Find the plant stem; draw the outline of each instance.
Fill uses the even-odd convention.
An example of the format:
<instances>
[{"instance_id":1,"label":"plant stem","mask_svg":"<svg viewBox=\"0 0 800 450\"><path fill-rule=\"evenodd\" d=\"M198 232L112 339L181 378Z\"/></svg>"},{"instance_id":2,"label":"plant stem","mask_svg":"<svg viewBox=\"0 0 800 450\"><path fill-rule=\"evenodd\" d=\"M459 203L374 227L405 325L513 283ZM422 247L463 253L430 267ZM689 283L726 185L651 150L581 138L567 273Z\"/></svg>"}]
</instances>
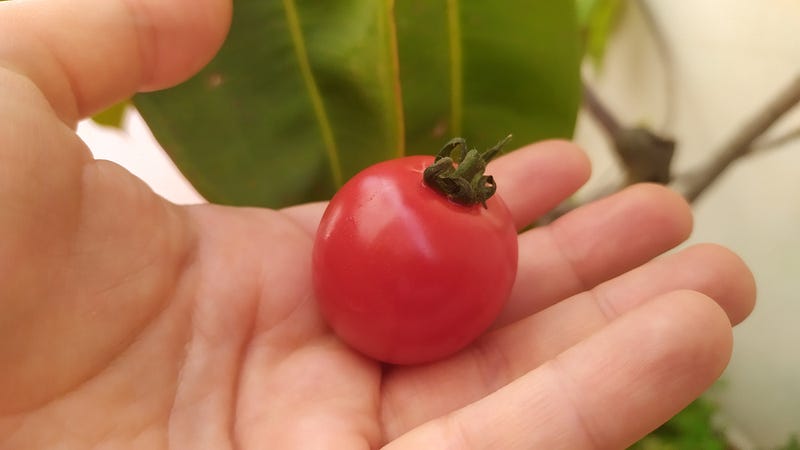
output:
<instances>
[{"instance_id":1,"label":"plant stem","mask_svg":"<svg viewBox=\"0 0 800 450\"><path fill-rule=\"evenodd\" d=\"M488 162L499 153L503 146L511 139L511 134L492 147L481 154L475 149L469 150L463 138L454 138L444 145L435 158L433 163L424 170L423 177L425 184L454 202L466 206L480 204L487 209L487 201L496 191L496 184L492 176L483 174ZM459 147L463 147L456 158L452 157L452 152Z\"/></svg>"},{"instance_id":2,"label":"plant stem","mask_svg":"<svg viewBox=\"0 0 800 450\"><path fill-rule=\"evenodd\" d=\"M662 130L672 130L674 123L676 90L675 83L674 67L672 53L664 32L653 11L647 0L639 0L639 6L644 20L654 40L656 49L660 56L665 79L664 84L665 105L664 122L660 129Z\"/></svg>"},{"instance_id":3,"label":"plant stem","mask_svg":"<svg viewBox=\"0 0 800 450\"><path fill-rule=\"evenodd\" d=\"M616 142L619 138L622 132L623 127L612 113L603 103L589 84L582 81L583 102L588 111L607 134L611 141Z\"/></svg>"},{"instance_id":4,"label":"plant stem","mask_svg":"<svg viewBox=\"0 0 800 450\"><path fill-rule=\"evenodd\" d=\"M717 153L717 157L707 168L702 171L700 176L693 178L688 186L684 190L684 195L689 202L695 202L707 188L711 186L732 163L749 152L754 142L787 112L800 102L800 76L797 76L774 100L767 104L765 108L742 127L727 141L721 147Z\"/></svg>"},{"instance_id":5,"label":"plant stem","mask_svg":"<svg viewBox=\"0 0 800 450\"><path fill-rule=\"evenodd\" d=\"M583 82L584 104L586 108L609 136L611 141L611 146L626 171L626 185L642 182L654 182L666 185L671 179L671 163L676 145L674 140L657 134L644 127L631 127L623 126L600 100L590 85Z\"/></svg>"},{"instance_id":6,"label":"plant stem","mask_svg":"<svg viewBox=\"0 0 800 450\"><path fill-rule=\"evenodd\" d=\"M780 147L792 141L800 138L800 127L795 128L795 129L775 138L772 138L767 141L757 141L751 149L751 152L760 152L773 149L773 148Z\"/></svg>"}]
</instances>

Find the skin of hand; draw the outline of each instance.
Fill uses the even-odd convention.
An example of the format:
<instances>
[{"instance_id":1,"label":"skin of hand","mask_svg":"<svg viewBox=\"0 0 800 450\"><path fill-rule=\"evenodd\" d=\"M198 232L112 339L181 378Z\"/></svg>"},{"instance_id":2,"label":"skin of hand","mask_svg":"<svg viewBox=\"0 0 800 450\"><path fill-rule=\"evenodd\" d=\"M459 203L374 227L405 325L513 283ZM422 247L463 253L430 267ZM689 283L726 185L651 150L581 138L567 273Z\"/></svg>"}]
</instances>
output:
<instances>
[{"instance_id":1,"label":"skin of hand","mask_svg":"<svg viewBox=\"0 0 800 450\"><path fill-rule=\"evenodd\" d=\"M751 273L736 255L717 245L696 245L655 258L685 240L691 231L691 211L681 198L662 187L641 184L573 211L552 224L521 233L519 272L510 301L493 328L469 348L447 360L419 367L385 367L348 349L330 333L317 312L309 280L311 240L324 205L312 204L276 211L203 205L182 208L163 200L125 170L109 162L95 161L73 130L78 120L138 91L164 88L184 80L210 59L223 41L231 16L231 4L224 0L11 0L0 4L0 315L0 449L223 449L227 448L386 449L623 449L680 410L716 380L731 357L731 326L743 320L754 306L755 288ZM557 141L532 144L489 165L520 229L570 195L590 176L587 158L573 144Z\"/></svg>"}]
</instances>

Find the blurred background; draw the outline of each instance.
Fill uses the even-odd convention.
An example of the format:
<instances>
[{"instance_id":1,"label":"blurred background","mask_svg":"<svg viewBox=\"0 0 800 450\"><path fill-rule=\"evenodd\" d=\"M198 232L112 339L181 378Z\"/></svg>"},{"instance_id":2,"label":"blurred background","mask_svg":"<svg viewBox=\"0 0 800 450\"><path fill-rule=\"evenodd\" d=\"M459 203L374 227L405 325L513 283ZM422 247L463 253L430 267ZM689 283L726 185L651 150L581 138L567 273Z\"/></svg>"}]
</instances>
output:
<instances>
[{"instance_id":1,"label":"blurred background","mask_svg":"<svg viewBox=\"0 0 800 450\"><path fill-rule=\"evenodd\" d=\"M734 0L661 0L647 3L669 49L668 62L659 52L652 28L638 2L630 2L612 34L601 71L590 71L590 83L622 121L628 124L646 124L678 141L673 166L678 177L712 161L723 144L758 115L800 76L800 2L793 0L738 1ZM800 432L800 217L800 107L794 107L760 138L766 147L738 160L694 203L695 229L689 243L714 242L730 247L744 258L755 274L758 288L758 302L751 317L735 329L734 355L721 383L710 394L719 407L719 421L727 427L732 439L743 449L774 449L786 444L792 435ZM605 145L605 136L589 114L581 112L575 137L593 157L594 177L584 192L592 191L621 176L620 165ZM768 141L777 139L784 141L772 147Z\"/></svg>"},{"instance_id":2,"label":"blurred background","mask_svg":"<svg viewBox=\"0 0 800 450\"><path fill-rule=\"evenodd\" d=\"M643 128L661 140L676 143L670 174L679 182L702 177L704 168L713 166L725 144L756 120L800 78L800 1L794 0L649 0L577 1L583 33L597 35L599 52L585 57L580 69L586 86L618 126ZM791 436L800 435L800 293L800 106L777 118L760 137L693 204L696 216L695 230L689 243L716 242L739 252L755 273L759 290L758 303L752 316L735 330L734 356L720 383L712 389L687 426L676 425L678 433L721 436L719 441L681 439L644 441L639 448L758 449L800 448ZM119 129L85 121L77 129L97 157L118 162L150 185L159 194L176 203L196 203L204 201L159 146L141 116L131 107L126 107ZM588 201L618 187L629 174L609 130L584 100L573 136L593 158L594 176L574 201Z\"/></svg>"}]
</instances>

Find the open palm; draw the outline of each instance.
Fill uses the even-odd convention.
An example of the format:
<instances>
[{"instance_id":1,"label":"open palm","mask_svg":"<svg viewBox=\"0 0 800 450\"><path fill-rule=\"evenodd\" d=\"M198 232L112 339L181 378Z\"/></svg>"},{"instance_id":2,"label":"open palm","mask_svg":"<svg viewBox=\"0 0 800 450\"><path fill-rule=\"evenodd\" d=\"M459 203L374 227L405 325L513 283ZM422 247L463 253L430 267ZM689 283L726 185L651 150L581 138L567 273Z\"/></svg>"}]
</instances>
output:
<instances>
[{"instance_id":1,"label":"open palm","mask_svg":"<svg viewBox=\"0 0 800 450\"><path fill-rule=\"evenodd\" d=\"M731 348L731 324L743 320L754 304L752 275L737 257L719 246L698 246L652 260L688 237L692 220L687 205L674 194L657 186L638 186L577 210L553 224L520 234L520 269L511 299L492 330L464 351L447 360L420 367L386 367L351 350L333 336L317 313L309 276L312 237L324 205L310 204L277 211L212 206L177 207L159 198L134 177L111 163L94 161L72 129L79 119L138 90L165 87L187 77L211 57L226 31L231 5L223 0L37 0L0 3L0 199L0 449L79 448L304 448L566 448L622 448L666 420L713 382L727 363ZM567 197L588 178L589 167L581 151L566 142L546 142L522 149L489 166L520 229Z\"/></svg>"}]
</instances>

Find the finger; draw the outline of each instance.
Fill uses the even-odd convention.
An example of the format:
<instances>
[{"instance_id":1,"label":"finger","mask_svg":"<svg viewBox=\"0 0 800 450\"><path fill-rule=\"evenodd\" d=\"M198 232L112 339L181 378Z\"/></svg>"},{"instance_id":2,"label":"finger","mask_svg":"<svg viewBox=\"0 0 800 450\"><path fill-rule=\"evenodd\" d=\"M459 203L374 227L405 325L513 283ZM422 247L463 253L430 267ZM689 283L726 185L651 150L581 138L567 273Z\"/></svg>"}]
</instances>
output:
<instances>
[{"instance_id":1,"label":"finger","mask_svg":"<svg viewBox=\"0 0 800 450\"><path fill-rule=\"evenodd\" d=\"M538 217L557 205L574 192L588 179L590 168L588 160L584 153L575 145L565 141L545 141L522 148L491 163L487 172L498 179L498 193L512 212L517 227L522 229ZM285 208L281 211L296 220L301 226L313 235L327 203L319 202Z\"/></svg>"},{"instance_id":2,"label":"finger","mask_svg":"<svg viewBox=\"0 0 800 450\"><path fill-rule=\"evenodd\" d=\"M692 220L690 207L681 196L659 185L643 184L633 186L623 191L575 210L549 225L531 230L522 235L519 242L520 250L518 272L513 290L506 306L497 321L496 326L501 326L541 310L566 297L591 288L599 283L632 269L683 242L691 232Z\"/></svg>"},{"instance_id":3,"label":"finger","mask_svg":"<svg viewBox=\"0 0 800 450\"><path fill-rule=\"evenodd\" d=\"M742 259L727 248L713 244L700 244L653 261L622 276L599 285L592 292L573 297L571 300L576 303L595 301L611 317L621 314L638 306L647 298L677 289L691 289L702 293L716 300L727 314L731 323L737 324L743 321L754 308L756 296L756 284L753 274Z\"/></svg>"},{"instance_id":4,"label":"finger","mask_svg":"<svg viewBox=\"0 0 800 450\"><path fill-rule=\"evenodd\" d=\"M227 30L231 14L231 2L227 0L51 0L47 1L0 2L0 20L3 30L3 38L0 42L0 67L8 67L30 78L45 95L61 119L70 124L116 101L126 98L141 89L157 89L178 83L202 67L218 49Z\"/></svg>"},{"instance_id":5,"label":"finger","mask_svg":"<svg viewBox=\"0 0 800 450\"><path fill-rule=\"evenodd\" d=\"M326 202L314 202L288 207L281 210L282 213L289 217L308 234L312 237L316 235L317 229L323 213L328 203Z\"/></svg>"},{"instance_id":6,"label":"finger","mask_svg":"<svg viewBox=\"0 0 800 450\"><path fill-rule=\"evenodd\" d=\"M589 179L590 171L590 164L584 152L575 145L566 141L544 141L521 148L490 163L486 173L492 175L497 181L497 193L503 199L511 212L518 230L523 228L570 196Z\"/></svg>"},{"instance_id":7,"label":"finger","mask_svg":"<svg viewBox=\"0 0 800 450\"><path fill-rule=\"evenodd\" d=\"M434 417L445 414L480 398L509 383L605 327L610 322L654 298L673 291L686 289L699 292L717 301L733 323L739 323L752 309L755 297L755 286L752 274L740 258L725 248L714 245L700 245L658 259L598 286L593 291L581 293L534 315L486 335L465 351L446 361L417 368L400 368L388 374L384 382L384 407L391 411L392 421L387 421L388 431L397 434Z\"/></svg>"},{"instance_id":8,"label":"finger","mask_svg":"<svg viewBox=\"0 0 800 450\"><path fill-rule=\"evenodd\" d=\"M193 230L184 212L155 196L149 188L120 167L108 162L92 162L90 152L69 127L78 117L144 86L155 87L177 81L210 55L212 31L196 32L204 24L224 24L226 3L220 0L187 1L123 0L0 2L0 134L0 236L10 236L9 245L0 245L0 310L0 343L0 365L9 369L0 372L0 407L6 412L33 408L89 379L119 354L170 302L181 297L179 290L196 248Z\"/></svg>"},{"instance_id":9,"label":"finger","mask_svg":"<svg viewBox=\"0 0 800 450\"><path fill-rule=\"evenodd\" d=\"M703 392L721 373L729 359L732 343L730 324L718 305L703 295L689 291L680 291L661 296L630 312L595 335L493 394L455 412L426 423L388 445L386 449L421 448L527 449L532 448L563 449L625 448L672 416Z\"/></svg>"}]
</instances>

